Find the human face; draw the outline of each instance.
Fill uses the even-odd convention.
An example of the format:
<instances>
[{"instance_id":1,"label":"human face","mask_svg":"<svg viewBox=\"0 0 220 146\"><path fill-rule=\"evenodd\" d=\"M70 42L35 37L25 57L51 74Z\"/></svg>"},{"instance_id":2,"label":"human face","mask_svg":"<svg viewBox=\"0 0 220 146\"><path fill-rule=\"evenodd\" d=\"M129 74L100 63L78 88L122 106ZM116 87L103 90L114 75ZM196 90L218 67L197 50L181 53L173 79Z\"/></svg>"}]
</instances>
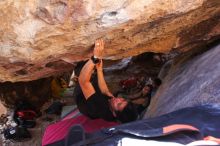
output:
<instances>
[{"instance_id":1,"label":"human face","mask_svg":"<svg viewBox=\"0 0 220 146\"><path fill-rule=\"evenodd\" d=\"M128 103L125 99L121 97L117 97L117 98L114 97L110 99L111 106L114 111L121 111L125 108Z\"/></svg>"},{"instance_id":2,"label":"human face","mask_svg":"<svg viewBox=\"0 0 220 146\"><path fill-rule=\"evenodd\" d=\"M142 93L145 95L149 93L150 91L150 87L146 86L142 89Z\"/></svg>"}]
</instances>

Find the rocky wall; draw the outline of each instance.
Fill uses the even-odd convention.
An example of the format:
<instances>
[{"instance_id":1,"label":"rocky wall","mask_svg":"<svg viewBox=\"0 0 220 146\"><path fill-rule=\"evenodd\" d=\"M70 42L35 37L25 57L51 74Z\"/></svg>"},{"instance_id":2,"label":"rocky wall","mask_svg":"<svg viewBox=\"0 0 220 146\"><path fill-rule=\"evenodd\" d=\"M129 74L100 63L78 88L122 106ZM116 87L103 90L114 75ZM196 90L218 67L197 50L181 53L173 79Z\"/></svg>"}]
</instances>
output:
<instances>
[{"instance_id":1,"label":"rocky wall","mask_svg":"<svg viewBox=\"0 0 220 146\"><path fill-rule=\"evenodd\" d=\"M106 59L117 59L140 54L146 52L156 52L167 53L171 51L176 51L183 52L194 48L203 43L220 36L220 25L219 21L220 15L220 0L122 0L28 0L1 0L0 4L0 82L11 81L11 82L28 81L50 76L62 72L73 69L72 64L77 61L84 60L90 57L95 39L102 37L106 42L104 55Z\"/></svg>"},{"instance_id":2,"label":"rocky wall","mask_svg":"<svg viewBox=\"0 0 220 146\"><path fill-rule=\"evenodd\" d=\"M220 54L219 56L220 50L220 41L218 40L211 44L212 45L210 48L210 44L205 47L201 48L196 51L190 51L180 56L179 56L167 65L166 69L161 73L161 77L163 77L163 83L157 92L157 93L152 99L152 101L144 118L154 117L162 115L185 107L189 107L197 105L208 104L214 105L216 104L220 105Z\"/></svg>"}]
</instances>

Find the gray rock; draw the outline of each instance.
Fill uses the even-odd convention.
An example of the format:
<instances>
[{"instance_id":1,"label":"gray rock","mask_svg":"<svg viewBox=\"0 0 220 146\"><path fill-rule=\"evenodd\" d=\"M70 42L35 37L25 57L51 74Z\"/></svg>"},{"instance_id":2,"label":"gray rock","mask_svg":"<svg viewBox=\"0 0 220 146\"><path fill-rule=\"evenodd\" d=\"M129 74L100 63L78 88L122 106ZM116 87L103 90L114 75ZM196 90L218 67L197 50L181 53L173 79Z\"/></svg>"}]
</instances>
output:
<instances>
[{"instance_id":1,"label":"gray rock","mask_svg":"<svg viewBox=\"0 0 220 146\"><path fill-rule=\"evenodd\" d=\"M144 118L154 117L158 116L186 107L190 107L195 105L210 104L220 104L220 48L220 44L202 54L193 54L190 52L184 56L188 59L179 59L179 61L173 65L169 71L167 76L164 78L163 83L156 94L152 99L149 109L145 115Z\"/></svg>"}]
</instances>

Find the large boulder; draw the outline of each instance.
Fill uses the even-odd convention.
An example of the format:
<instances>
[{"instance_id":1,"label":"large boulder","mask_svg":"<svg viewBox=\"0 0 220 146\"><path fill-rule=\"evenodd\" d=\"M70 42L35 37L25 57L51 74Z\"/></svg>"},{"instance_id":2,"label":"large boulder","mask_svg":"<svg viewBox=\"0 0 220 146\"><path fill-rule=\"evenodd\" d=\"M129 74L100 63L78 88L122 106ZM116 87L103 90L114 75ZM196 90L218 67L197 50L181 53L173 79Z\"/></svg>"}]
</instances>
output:
<instances>
[{"instance_id":1,"label":"large boulder","mask_svg":"<svg viewBox=\"0 0 220 146\"><path fill-rule=\"evenodd\" d=\"M149 108L146 114L145 113L145 118L154 117L162 115L185 107L189 107L197 105L210 104L214 105L216 104L220 105L220 54L220 43L212 49L205 49L206 53L204 50L194 51L190 51L174 60L173 63L170 63L170 68L167 74L163 79L163 83L153 98Z\"/></svg>"},{"instance_id":2,"label":"large boulder","mask_svg":"<svg viewBox=\"0 0 220 146\"><path fill-rule=\"evenodd\" d=\"M0 20L1 24L0 29L0 82L10 81L14 82L21 81L28 81L50 76L57 73L71 70L73 68L72 63L89 58L92 51L91 47L96 39L102 37L106 41L105 59L117 59L132 56L146 52L155 52L186 51L200 44L218 37L220 33L220 25L219 21L220 13L220 0L136 0L43 0L0 0Z\"/></svg>"}]
</instances>

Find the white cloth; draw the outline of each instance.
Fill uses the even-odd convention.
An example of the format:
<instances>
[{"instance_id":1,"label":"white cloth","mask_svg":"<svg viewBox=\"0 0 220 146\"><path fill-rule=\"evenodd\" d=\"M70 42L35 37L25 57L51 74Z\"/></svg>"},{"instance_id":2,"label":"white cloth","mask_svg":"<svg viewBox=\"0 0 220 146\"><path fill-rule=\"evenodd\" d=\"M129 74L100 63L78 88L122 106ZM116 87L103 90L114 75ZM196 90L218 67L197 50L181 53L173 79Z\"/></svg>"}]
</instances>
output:
<instances>
[{"instance_id":1,"label":"white cloth","mask_svg":"<svg viewBox=\"0 0 220 146\"><path fill-rule=\"evenodd\" d=\"M151 140L144 140L136 139L128 138L124 138L120 140L118 144L118 146L185 146L183 145L178 143L172 142L162 142Z\"/></svg>"},{"instance_id":2,"label":"white cloth","mask_svg":"<svg viewBox=\"0 0 220 146\"><path fill-rule=\"evenodd\" d=\"M162 142L151 140L144 140L129 138L125 138L121 139L118 143L118 146L183 146L185 145L181 144L174 142ZM185 146L191 146L208 145L218 145L218 143L213 141L201 140L197 140L199 141L195 141L188 144Z\"/></svg>"},{"instance_id":3,"label":"white cloth","mask_svg":"<svg viewBox=\"0 0 220 146\"><path fill-rule=\"evenodd\" d=\"M74 69L70 78L69 85L68 84L69 87L73 86L74 82L71 80L73 79L75 75L75 72Z\"/></svg>"}]
</instances>

